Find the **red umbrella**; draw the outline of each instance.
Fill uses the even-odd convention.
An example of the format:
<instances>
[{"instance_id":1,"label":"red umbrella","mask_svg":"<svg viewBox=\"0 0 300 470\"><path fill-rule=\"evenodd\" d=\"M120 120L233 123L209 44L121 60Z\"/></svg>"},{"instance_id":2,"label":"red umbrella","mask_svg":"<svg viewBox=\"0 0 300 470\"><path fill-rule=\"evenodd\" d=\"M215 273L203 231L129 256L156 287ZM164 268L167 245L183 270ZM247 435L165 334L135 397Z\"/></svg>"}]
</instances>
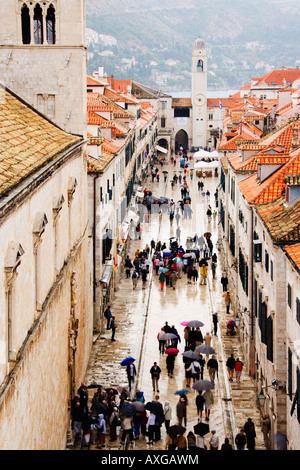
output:
<instances>
[{"instance_id":1,"label":"red umbrella","mask_svg":"<svg viewBox=\"0 0 300 470\"><path fill-rule=\"evenodd\" d=\"M179 352L179 350L175 348L167 348L165 351L166 354L171 355L177 355Z\"/></svg>"}]
</instances>

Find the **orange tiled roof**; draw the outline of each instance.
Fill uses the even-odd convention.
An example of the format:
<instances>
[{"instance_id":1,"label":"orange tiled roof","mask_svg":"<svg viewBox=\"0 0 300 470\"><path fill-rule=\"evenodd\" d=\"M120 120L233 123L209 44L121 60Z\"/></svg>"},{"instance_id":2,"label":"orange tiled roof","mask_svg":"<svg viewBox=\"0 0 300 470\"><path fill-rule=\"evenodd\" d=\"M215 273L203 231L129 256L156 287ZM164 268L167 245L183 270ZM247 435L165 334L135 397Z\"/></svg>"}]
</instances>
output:
<instances>
[{"instance_id":1,"label":"orange tiled roof","mask_svg":"<svg viewBox=\"0 0 300 470\"><path fill-rule=\"evenodd\" d=\"M109 163L114 159L114 154L112 154L103 152L100 158L98 159L95 158L90 156L87 157L87 172L90 173L98 173L104 171L104 170Z\"/></svg>"},{"instance_id":2,"label":"orange tiled roof","mask_svg":"<svg viewBox=\"0 0 300 470\"><path fill-rule=\"evenodd\" d=\"M106 85L108 84L104 82L91 76L87 76L87 86L97 86L102 87Z\"/></svg>"},{"instance_id":3,"label":"orange tiled roof","mask_svg":"<svg viewBox=\"0 0 300 470\"><path fill-rule=\"evenodd\" d=\"M2 197L21 182L25 178L50 162L62 152L76 143L82 141L81 137L70 134L62 130L49 120L44 117L33 108L7 89L0 86L0 197Z\"/></svg>"},{"instance_id":4,"label":"orange tiled roof","mask_svg":"<svg viewBox=\"0 0 300 470\"><path fill-rule=\"evenodd\" d=\"M257 177L257 174L252 175L244 180L239 182L240 189L245 198L249 203L256 204L268 203L281 196L285 190L285 186L284 179L287 175L300 174L300 148L291 154L289 161L284 164L281 168L276 171L264 181L260 183Z\"/></svg>"},{"instance_id":5,"label":"orange tiled roof","mask_svg":"<svg viewBox=\"0 0 300 470\"><path fill-rule=\"evenodd\" d=\"M111 142L106 139L104 139L104 143L103 141L101 148L102 150L103 151L108 154L116 154L123 145L123 143L119 142Z\"/></svg>"},{"instance_id":6,"label":"orange tiled roof","mask_svg":"<svg viewBox=\"0 0 300 470\"><path fill-rule=\"evenodd\" d=\"M180 98L173 98L172 101L172 108L177 107L185 107L191 108L192 106L192 102L191 98L182 98L178 97Z\"/></svg>"},{"instance_id":7,"label":"orange tiled roof","mask_svg":"<svg viewBox=\"0 0 300 470\"><path fill-rule=\"evenodd\" d=\"M300 267L300 243L298 243L291 245L287 245L283 246L284 251L285 251L290 259L291 259L298 269L299 271Z\"/></svg>"},{"instance_id":8,"label":"orange tiled roof","mask_svg":"<svg viewBox=\"0 0 300 470\"><path fill-rule=\"evenodd\" d=\"M285 203L285 196L283 196L271 202L257 206L257 211L267 228L271 236L277 243L284 244L293 244L300 241L300 201L295 202L293 205L287 207Z\"/></svg>"},{"instance_id":9,"label":"orange tiled roof","mask_svg":"<svg viewBox=\"0 0 300 470\"><path fill-rule=\"evenodd\" d=\"M280 86L284 86L286 84L292 84L296 79L300 78L300 69L282 69L278 70L274 70L263 76L257 79L251 79L256 81L255 86L261 86L265 84L268 86L276 85Z\"/></svg>"},{"instance_id":10,"label":"orange tiled roof","mask_svg":"<svg viewBox=\"0 0 300 470\"><path fill-rule=\"evenodd\" d=\"M114 122L106 119L101 116L99 116L96 112L92 111L88 111L87 116L87 121L88 125L96 125L102 128L113 128L114 126Z\"/></svg>"}]
</instances>

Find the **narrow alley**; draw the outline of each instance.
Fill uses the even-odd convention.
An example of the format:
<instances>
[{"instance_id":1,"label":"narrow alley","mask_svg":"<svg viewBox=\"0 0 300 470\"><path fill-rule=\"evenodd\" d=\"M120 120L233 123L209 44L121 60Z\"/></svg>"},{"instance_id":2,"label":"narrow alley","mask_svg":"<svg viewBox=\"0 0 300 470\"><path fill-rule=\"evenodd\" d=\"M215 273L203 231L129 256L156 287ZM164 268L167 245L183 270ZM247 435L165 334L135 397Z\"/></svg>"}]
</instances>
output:
<instances>
[{"instance_id":1,"label":"narrow alley","mask_svg":"<svg viewBox=\"0 0 300 470\"><path fill-rule=\"evenodd\" d=\"M205 437L208 445L212 430L216 430L219 440L219 449L227 436L234 449L234 439L249 417L254 421L256 432L256 450L264 449L264 443L260 425L260 410L258 409L255 383L247 374L247 368L244 366L240 384L235 380L229 381L226 365L227 358L232 354L243 362L242 348L238 336L226 336L226 326L229 319L234 320L232 308L227 315L220 280L224 267L222 263L222 254L218 249L218 215L209 222L206 212L209 203L216 210L214 196L218 183L218 178L214 176L204 178L204 190L210 192L210 198L204 198L197 184L199 179L193 171L188 171L186 178L191 199L192 218L186 218L182 215L178 225L180 229L180 243L185 249L187 237L201 236L206 232L211 232L214 250L218 257L215 280L212 277L211 260L208 264L208 281L206 285L200 285L200 275L197 282L188 283L186 273L177 282L175 291L166 285L162 291L157 276L151 265L145 290L140 279L136 291L133 287L131 278L127 279L124 271L120 283L111 303L111 310L116 319L117 325L115 342L111 342L111 330L104 330L95 341L85 379L85 385L99 384L104 388L128 385L126 369L119 364L126 357L134 357L137 374L132 393L132 398L137 390L143 391L146 402L151 401L157 393L163 406L167 400L172 408L171 425L177 423L176 408L179 398L175 392L186 388L185 370L182 355L184 351L184 327L181 322L199 319L204 325L201 329L203 336L208 332L212 335L212 346L215 350L219 368L213 391L214 399L209 422L209 432ZM149 221L142 224L141 240L130 240L130 249L128 254L132 260L137 249L144 249L152 240L164 242L169 246L169 238L176 236L177 225L175 219L171 224L168 213L151 214ZM162 167L157 163L161 176L159 182L152 182L149 174L142 187L151 190L154 196L171 198L176 204L181 198L181 186L178 181L172 189L170 181L175 173L179 175L181 170L178 159L175 166L169 161ZM157 335L166 322L176 327L181 339L178 345L179 353L175 360L174 378L168 376L166 368L166 354L160 354ZM186 436L198 422L195 401L197 393L191 386L188 394ZM159 383L159 392L153 393L150 369L156 360L162 371ZM161 429L161 440L155 442L151 449L158 450L165 449L166 432L164 423ZM146 439L142 435L134 442L135 450L150 449ZM104 450L118 450L119 440L111 442L107 431ZM217 335L213 335L212 313L218 312L219 321ZM88 389L90 401L96 390L92 388ZM168 171L166 183L162 175L162 171ZM205 365L204 379L210 379ZM97 443L90 446L91 450L98 450Z\"/></svg>"}]
</instances>

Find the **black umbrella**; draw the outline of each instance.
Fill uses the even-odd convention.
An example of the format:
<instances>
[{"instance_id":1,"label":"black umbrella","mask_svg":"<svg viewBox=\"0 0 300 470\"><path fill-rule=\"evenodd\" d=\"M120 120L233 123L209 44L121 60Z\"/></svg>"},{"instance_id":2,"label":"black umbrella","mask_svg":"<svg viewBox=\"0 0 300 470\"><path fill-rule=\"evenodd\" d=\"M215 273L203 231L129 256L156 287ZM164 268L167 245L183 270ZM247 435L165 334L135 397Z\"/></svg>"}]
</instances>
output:
<instances>
[{"instance_id":1,"label":"black umbrella","mask_svg":"<svg viewBox=\"0 0 300 470\"><path fill-rule=\"evenodd\" d=\"M169 172L165 170L161 173L167 173Z\"/></svg>"},{"instance_id":2,"label":"black umbrella","mask_svg":"<svg viewBox=\"0 0 300 470\"><path fill-rule=\"evenodd\" d=\"M186 326L192 328L203 327L204 325L201 321L197 320L192 320L188 322Z\"/></svg>"},{"instance_id":3,"label":"black umbrella","mask_svg":"<svg viewBox=\"0 0 300 470\"><path fill-rule=\"evenodd\" d=\"M98 388L102 388L102 385L98 384L94 384L94 383L89 385L88 384L87 389Z\"/></svg>"},{"instance_id":4,"label":"black umbrella","mask_svg":"<svg viewBox=\"0 0 300 470\"><path fill-rule=\"evenodd\" d=\"M161 409L161 407L159 403L151 401L152 402L147 402L145 406L145 409L149 411L155 413L153 414L158 413Z\"/></svg>"},{"instance_id":5,"label":"black umbrella","mask_svg":"<svg viewBox=\"0 0 300 470\"><path fill-rule=\"evenodd\" d=\"M177 436L178 435L183 434L186 430L186 428L180 425L171 425L168 430L168 434L173 438Z\"/></svg>"},{"instance_id":6,"label":"black umbrella","mask_svg":"<svg viewBox=\"0 0 300 470\"><path fill-rule=\"evenodd\" d=\"M106 412L107 408L107 406L100 402L98 403L96 403L92 404L91 411L96 410L97 414L104 414Z\"/></svg>"},{"instance_id":7,"label":"black umbrella","mask_svg":"<svg viewBox=\"0 0 300 470\"><path fill-rule=\"evenodd\" d=\"M194 433L203 437L205 435L209 432L209 425L205 423L201 422L194 426Z\"/></svg>"},{"instance_id":8,"label":"black umbrella","mask_svg":"<svg viewBox=\"0 0 300 470\"><path fill-rule=\"evenodd\" d=\"M121 406L119 411L127 417L131 417L135 415L137 411L137 410L134 404L130 402L124 402Z\"/></svg>"}]
</instances>

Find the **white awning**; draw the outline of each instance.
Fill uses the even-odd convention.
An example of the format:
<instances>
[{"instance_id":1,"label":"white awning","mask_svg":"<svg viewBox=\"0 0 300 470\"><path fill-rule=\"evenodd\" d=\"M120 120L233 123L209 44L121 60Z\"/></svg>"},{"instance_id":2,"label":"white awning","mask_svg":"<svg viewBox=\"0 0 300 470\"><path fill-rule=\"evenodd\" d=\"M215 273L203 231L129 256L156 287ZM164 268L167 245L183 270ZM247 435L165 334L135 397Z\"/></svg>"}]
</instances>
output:
<instances>
[{"instance_id":1,"label":"white awning","mask_svg":"<svg viewBox=\"0 0 300 470\"><path fill-rule=\"evenodd\" d=\"M167 154L168 152L168 150L164 148L157 145L156 147L156 151L157 150L163 153Z\"/></svg>"},{"instance_id":2,"label":"white awning","mask_svg":"<svg viewBox=\"0 0 300 470\"><path fill-rule=\"evenodd\" d=\"M194 166L195 169L211 169L218 168L218 161L207 162L203 161L199 161L195 163Z\"/></svg>"}]
</instances>

